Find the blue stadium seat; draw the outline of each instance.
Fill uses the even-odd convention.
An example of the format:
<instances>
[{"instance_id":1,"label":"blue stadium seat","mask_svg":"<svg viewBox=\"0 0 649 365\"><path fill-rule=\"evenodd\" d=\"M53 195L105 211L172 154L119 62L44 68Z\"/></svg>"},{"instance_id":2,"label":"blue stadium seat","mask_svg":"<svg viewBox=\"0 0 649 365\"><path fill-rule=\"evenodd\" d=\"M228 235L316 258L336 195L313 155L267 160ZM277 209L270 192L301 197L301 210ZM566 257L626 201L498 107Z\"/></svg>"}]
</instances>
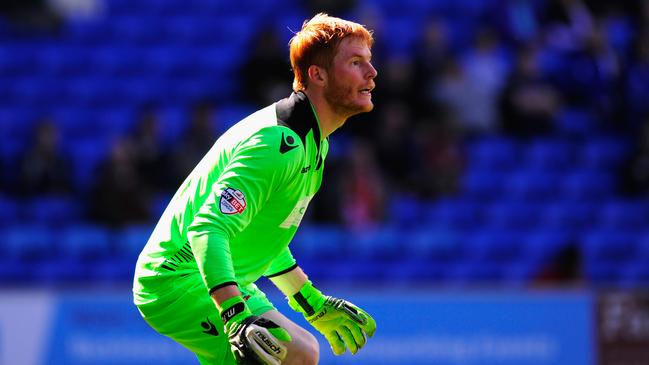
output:
<instances>
[{"instance_id":1,"label":"blue stadium seat","mask_svg":"<svg viewBox=\"0 0 649 365\"><path fill-rule=\"evenodd\" d=\"M167 105L161 107L157 115L161 134L161 139L164 144L170 144L172 145L182 137L190 121L190 114L187 107L175 103Z\"/></svg>"},{"instance_id":2,"label":"blue stadium seat","mask_svg":"<svg viewBox=\"0 0 649 365\"><path fill-rule=\"evenodd\" d=\"M364 258L372 260L383 261L393 261L402 259L405 254L404 250L405 244L405 239L402 234L403 228L386 225L379 227L375 227L360 231L355 232L351 232L345 236L353 246L354 257Z\"/></svg>"},{"instance_id":3,"label":"blue stadium seat","mask_svg":"<svg viewBox=\"0 0 649 365\"><path fill-rule=\"evenodd\" d=\"M559 191L560 183L562 177L560 174L543 171L520 170L509 175L504 181L504 189L509 197L515 200L532 201L537 201L541 202L555 199L558 195Z\"/></svg>"},{"instance_id":4,"label":"blue stadium seat","mask_svg":"<svg viewBox=\"0 0 649 365\"><path fill-rule=\"evenodd\" d=\"M218 108L216 112L215 125L213 126L215 130L221 133L225 132L228 129L235 124L254 112L255 112L255 108L251 105L245 104L230 104L226 105L223 105Z\"/></svg>"},{"instance_id":5,"label":"blue stadium seat","mask_svg":"<svg viewBox=\"0 0 649 365\"><path fill-rule=\"evenodd\" d=\"M467 148L469 168L473 170L508 171L520 165L522 155L520 147L515 140L502 137L494 137L490 138L484 138L468 144Z\"/></svg>"},{"instance_id":6,"label":"blue stadium seat","mask_svg":"<svg viewBox=\"0 0 649 365\"><path fill-rule=\"evenodd\" d=\"M96 110L96 121L97 127L101 130L100 134L109 137L115 137L132 135L136 127L136 113L134 109L128 106L123 106L117 107L113 106Z\"/></svg>"},{"instance_id":7,"label":"blue stadium seat","mask_svg":"<svg viewBox=\"0 0 649 365\"><path fill-rule=\"evenodd\" d=\"M98 225L82 224L77 224L64 227L59 235L58 242L60 254L66 262L78 262L83 263L91 261L97 261L108 257L112 254L111 245L111 233L108 229Z\"/></svg>"},{"instance_id":8,"label":"blue stadium seat","mask_svg":"<svg viewBox=\"0 0 649 365\"><path fill-rule=\"evenodd\" d=\"M101 164L108 157L111 142L101 137L99 138L82 139L74 141L69 141L68 146L69 154L72 158L73 162L73 171L75 186L82 191L88 191L94 183L97 176L98 170Z\"/></svg>"},{"instance_id":9,"label":"blue stadium seat","mask_svg":"<svg viewBox=\"0 0 649 365\"><path fill-rule=\"evenodd\" d=\"M578 232L593 225L596 221L596 217L597 205L591 203L560 200L545 205L539 217L539 224L542 226L552 230L562 230L574 233Z\"/></svg>"},{"instance_id":10,"label":"blue stadium seat","mask_svg":"<svg viewBox=\"0 0 649 365\"><path fill-rule=\"evenodd\" d=\"M502 173L490 171L486 169L475 169L467 171L462 178L462 192L465 197L474 201L487 202L502 198L504 191L503 187L506 175Z\"/></svg>"},{"instance_id":11,"label":"blue stadium seat","mask_svg":"<svg viewBox=\"0 0 649 365\"><path fill-rule=\"evenodd\" d=\"M152 217L156 219L162 215L169 204L173 196L173 193L161 193L153 195L149 200L149 204L148 209Z\"/></svg>"},{"instance_id":12,"label":"blue stadium seat","mask_svg":"<svg viewBox=\"0 0 649 365\"><path fill-rule=\"evenodd\" d=\"M144 247L154 227L147 225L133 225L125 227L114 232L113 239L113 244L114 254L104 258L92 266L89 273L94 281L113 283L118 282L128 282L132 281L138 256Z\"/></svg>"},{"instance_id":13,"label":"blue stadium seat","mask_svg":"<svg viewBox=\"0 0 649 365\"><path fill-rule=\"evenodd\" d=\"M587 262L584 266L584 274L590 286L612 287L618 285L620 282L625 280L624 276L625 266L618 263L602 262L595 263Z\"/></svg>"},{"instance_id":14,"label":"blue stadium seat","mask_svg":"<svg viewBox=\"0 0 649 365\"><path fill-rule=\"evenodd\" d=\"M9 76L13 77L32 76L36 67L38 58L36 56L39 47L35 45L33 46L27 43L13 42L3 42L0 45L0 76L4 78Z\"/></svg>"},{"instance_id":15,"label":"blue stadium seat","mask_svg":"<svg viewBox=\"0 0 649 365\"><path fill-rule=\"evenodd\" d=\"M511 201L503 200L505 201L496 201L486 206L484 210L485 224L491 228L504 229L517 229L519 230L532 228L538 225L541 208L540 204L531 202Z\"/></svg>"},{"instance_id":16,"label":"blue stadium seat","mask_svg":"<svg viewBox=\"0 0 649 365\"><path fill-rule=\"evenodd\" d=\"M388 220L390 223L400 227L418 227L422 220L423 209L422 202L417 197L405 194L393 194L390 198L388 213Z\"/></svg>"},{"instance_id":17,"label":"blue stadium seat","mask_svg":"<svg viewBox=\"0 0 649 365\"><path fill-rule=\"evenodd\" d=\"M26 105L46 105L50 103L58 96L56 92L62 89L59 80L56 78L46 78L38 76L30 76L18 79L14 81L11 89L13 98L17 104Z\"/></svg>"},{"instance_id":18,"label":"blue stadium seat","mask_svg":"<svg viewBox=\"0 0 649 365\"><path fill-rule=\"evenodd\" d=\"M123 44L117 45L111 44L109 45L92 47L89 51L90 53L90 62L92 66L96 71L98 75L106 77L116 76L125 77L136 77L140 78L150 72L146 66L146 48L142 49L132 45Z\"/></svg>"},{"instance_id":19,"label":"blue stadium seat","mask_svg":"<svg viewBox=\"0 0 649 365\"><path fill-rule=\"evenodd\" d=\"M523 237L523 241L526 248L527 256L526 260L529 262L535 262L539 266L552 260L562 251L570 246L575 244L573 233L568 230L557 228L553 229L548 227L535 230L527 231Z\"/></svg>"},{"instance_id":20,"label":"blue stadium seat","mask_svg":"<svg viewBox=\"0 0 649 365\"><path fill-rule=\"evenodd\" d=\"M51 228L38 224L25 223L7 227L4 232L4 244L8 255L17 260L28 263L34 260L38 261L50 257L55 253L54 242L54 234Z\"/></svg>"},{"instance_id":21,"label":"blue stadium seat","mask_svg":"<svg viewBox=\"0 0 649 365\"><path fill-rule=\"evenodd\" d=\"M574 145L566 141L558 139L540 139L534 141L525 149L524 156L526 168L537 170L564 171L574 165L575 151Z\"/></svg>"},{"instance_id":22,"label":"blue stadium seat","mask_svg":"<svg viewBox=\"0 0 649 365\"><path fill-rule=\"evenodd\" d=\"M67 19L61 26L62 28L62 32L68 40L69 39L71 44L79 45L87 51L92 48L108 43L112 40L112 34L110 28L110 21L115 18L111 17L107 17L103 19L96 19L90 20L71 17Z\"/></svg>"},{"instance_id":23,"label":"blue stadium seat","mask_svg":"<svg viewBox=\"0 0 649 365\"><path fill-rule=\"evenodd\" d=\"M569 201L578 202L598 202L610 197L614 194L617 188L617 184L616 177L611 173L607 171L601 171L584 168L572 171L564 174L560 181L561 198Z\"/></svg>"},{"instance_id":24,"label":"blue stadium seat","mask_svg":"<svg viewBox=\"0 0 649 365\"><path fill-rule=\"evenodd\" d=\"M525 257L527 253L527 248L524 241L524 236L516 231L500 229L492 229L478 230L466 236L467 253L471 259L477 262L488 262L492 263L515 262Z\"/></svg>"},{"instance_id":25,"label":"blue stadium seat","mask_svg":"<svg viewBox=\"0 0 649 365\"><path fill-rule=\"evenodd\" d=\"M29 106L17 105L8 105L0 107L0 131L2 131L0 138L10 140L18 140L26 142L29 141L41 116L38 112L38 108Z\"/></svg>"},{"instance_id":26,"label":"blue stadium seat","mask_svg":"<svg viewBox=\"0 0 649 365\"><path fill-rule=\"evenodd\" d=\"M113 39L118 39L123 43L139 45L147 45L163 43L166 38L167 32L164 22L160 18L146 14L140 13L120 16L110 20L110 31Z\"/></svg>"},{"instance_id":27,"label":"blue stadium seat","mask_svg":"<svg viewBox=\"0 0 649 365\"><path fill-rule=\"evenodd\" d=\"M469 229L474 228L478 225L482 224L483 218L483 213L482 204L462 199L454 199L439 199L433 202L427 203L422 206L423 212L423 223L427 225L433 225L459 229Z\"/></svg>"},{"instance_id":28,"label":"blue stadium seat","mask_svg":"<svg viewBox=\"0 0 649 365\"><path fill-rule=\"evenodd\" d=\"M597 137L595 138L590 138L583 147L578 157L580 165L586 168L597 170L598 169L607 169L616 168L627 157L632 145L628 140L620 138L610 137Z\"/></svg>"},{"instance_id":29,"label":"blue stadium seat","mask_svg":"<svg viewBox=\"0 0 649 365\"><path fill-rule=\"evenodd\" d=\"M76 197L61 195L45 195L32 198L26 201L22 209L21 216L25 221L55 227L78 222L82 219L84 211L83 205L80 199Z\"/></svg>"},{"instance_id":30,"label":"blue stadium seat","mask_svg":"<svg viewBox=\"0 0 649 365\"><path fill-rule=\"evenodd\" d=\"M587 261L596 266L605 263L618 263L633 260L639 250L638 235L622 231L611 230L604 228L597 228L586 232L582 238L582 244L584 255Z\"/></svg>"},{"instance_id":31,"label":"blue stadium seat","mask_svg":"<svg viewBox=\"0 0 649 365\"><path fill-rule=\"evenodd\" d=\"M69 44L49 44L42 47L38 53L39 65L40 71L44 74L56 80L67 77L71 75L78 75L87 74L94 71L90 68L89 55L87 48Z\"/></svg>"},{"instance_id":32,"label":"blue stadium seat","mask_svg":"<svg viewBox=\"0 0 649 365\"><path fill-rule=\"evenodd\" d=\"M0 228L6 226L10 226L21 221L19 204L17 200L6 196L0 196Z\"/></svg>"},{"instance_id":33,"label":"blue stadium seat","mask_svg":"<svg viewBox=\"0 0 649 365\"><path fill-rule=\"evenodd\" d=\"M150 225L130 225L115 232L114 241L115 254L120 257L130 260L134 263L140 253L146 244L153 231L154 227Z\"/></svg>"},{"instance_id":34,"label":"blue stadium seat","mask_svg":"<svg viewBox=\"0 0 649 365\"><path fill-rule=\"evenodd\" d=\"M302 224L295 236L291 245L292 250L298 258L304 258L308 260L323 260L331 258L335 258L345 257L349 252L353 252L353 242L340 227L332 225L318 225Z\"/></svg>"},{"instance_id":35,"label":"blue stadium seat","mask_svg":"<svg viewBox=\"0 0 649 365\"><path fill-rule=\"evenodd\" d=\"M569 136L583 136L598 130L598 124L595 118L588 111L578 108L564 108L557 115L555 123L555 129L559 134Z\"/></svg>"},{"instance_id":36,"label":"blue stadium seat","mask_svg":"<svg viewBox=\"0 0 649 365\"><path fill-rule=\"evenodd\" d=\"M501 263L486 261L482 262L466 261L456 265L448 267L446 274L446 282L456 286L462 286L491 285L501 283L506 275L505 270L505 266Z\"/></svg>"},{"instance_id":37,"label":"blue stadium seat","mask_svg":"<svg viewBox=\"0 0 649 365\"><path fill-rule=\"evenodd\" d=\"M424 225L418 229L408 230L403 233L402 241L407 254L411 258L415 258L426 261L430 263L435 262L454 262L463 258L466 254L466 248L464 236L461 232L446 228L442 226L430 225Z\"/></svg>"},{"instance_id":38,"label":"blue stadium seat","mask_svg":"<svg viewBox=\"0 0 649 365\"><path fill-rule=\"evenodd\" d=\"M647 263L649 256L645 256L625 264L621 269L620 280L619 285L637 289L646 289L649 285L649 266Z\"/></svg>"},{"instance_id":39,"label":"blue stadium seat","mask_svg":"<svg viewBox=\"0 0 649 365\"><path fill-rule=\"evenodd\" d=\"M400 17L390 14L391 16L384 18L382 27L387 31L380 34L384 38L382 41L386 48L388 53L394 56L407 57L412 54L416 46L417 38L419 34L418 29L422 28L420 19L415 18L411 16Z\"/></svg>"},{"instance_id":40,"label":"blue stadium seat","mask_svg":"<svg viewBox=\"0 0 649 365\"><path fill-rule=\"evenodd\" d=\"M53 110L50 114L55 124L58 128L63 139L74 139L91 137L97 135L101 132L96 119L96 114L90 109L77 106L70 107L60 107Z\"/></svg>"},{"instance_id":41,"label":"blue stadium seat","mask_svg":"<svg viewBox=\"0 0 649 365\"><path fill-rule=\"evenodd\" d=\"M627 232L640 231L649 227L649 203L645 200L615 200L603 204L598 211L598 225L603 228L609 228L613 230L618 230Z\"/></svg>"},{"instance_id":42,"label":"blue stadium seat","mask_svg":"<svg viewBox=\"0 0 649 365\"><path fill-rule=\"evenodd\" d=\"M2 227L5 224L0 224L0 238L2 238L2 242L0 242L0 282L6 285L27 280L28 272L27 265L22 261L20 257L16 257L6 241L8 235Z\"/></svg>"}]
</instances>

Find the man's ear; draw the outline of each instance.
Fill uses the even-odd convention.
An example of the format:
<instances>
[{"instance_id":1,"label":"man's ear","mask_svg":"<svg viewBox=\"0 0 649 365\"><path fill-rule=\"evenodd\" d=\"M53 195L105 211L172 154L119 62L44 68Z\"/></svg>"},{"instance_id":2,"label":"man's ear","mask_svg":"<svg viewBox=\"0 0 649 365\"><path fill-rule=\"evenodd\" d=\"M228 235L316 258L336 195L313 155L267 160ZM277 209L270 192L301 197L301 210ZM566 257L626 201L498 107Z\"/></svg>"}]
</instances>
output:
<instances>
[{"instance_id":1,"label":"man's ear","mask_svg":"<svg viewBox=\"0 0 649 365\"><path fill-rule=\"evenodd\" d=\"M312 83L316 85L323 86L326 84L327 76L327 71L323 68L315 65L311 65L308 69L309 83Z\"/></svg>"}]
</instances>

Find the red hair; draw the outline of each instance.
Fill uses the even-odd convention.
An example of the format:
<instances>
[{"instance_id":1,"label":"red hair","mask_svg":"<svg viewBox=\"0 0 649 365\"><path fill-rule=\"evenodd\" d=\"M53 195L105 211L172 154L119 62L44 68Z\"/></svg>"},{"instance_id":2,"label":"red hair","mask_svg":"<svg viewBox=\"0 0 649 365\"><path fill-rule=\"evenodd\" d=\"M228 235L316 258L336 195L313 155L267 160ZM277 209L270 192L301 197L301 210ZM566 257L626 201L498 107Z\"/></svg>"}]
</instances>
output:
<instances>
[{"instance_id":1,"label":"red hair","mask_svg":"<svg viewBox=\"0 0 649 365\"><path fill-rule=\"evenodd\" d=\"M368 30L362 25L353 22L330 16L324 13L320 13L303 23L302 29L293 36L289 43L290 47L290 60L294 75L293 91L306 90L308 77L308 68L313 64L327 69L331 66L339 44L345 38L349 36L359 37L371 48L373 41L372 32Z\"/></svg>"}]
</instances>

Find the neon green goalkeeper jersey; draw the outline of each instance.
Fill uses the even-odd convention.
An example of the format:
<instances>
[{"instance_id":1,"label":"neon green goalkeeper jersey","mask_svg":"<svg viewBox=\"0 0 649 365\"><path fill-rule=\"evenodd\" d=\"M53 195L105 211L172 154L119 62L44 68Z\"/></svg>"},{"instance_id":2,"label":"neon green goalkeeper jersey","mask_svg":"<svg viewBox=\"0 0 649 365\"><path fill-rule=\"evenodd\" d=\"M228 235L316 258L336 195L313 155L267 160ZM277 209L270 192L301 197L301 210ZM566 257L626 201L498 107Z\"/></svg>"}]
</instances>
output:
<instances>
[{"instance_id":1,"label":"neon green goalkeeper jersey","mask_svg":"<svg viewBox=\"0 0 649 365\"><path fill-rule=\"evenodd\" d=\"M263 275L270 276L285 272L295 267L296 263L288 247L305 213L307 206L321 184L324 160L328 151L328 140L321 140L321 132L315 111L304 93L298 92L254 113L235 125L222 135L179 188L161 217L137 262L133 289L136 304L144 304L160 298L160 292L155 290L179 277L186 277L194 274L201 279L210 293L217 288L234 283L244 286L254 282Z\"/></svg>"}]
</instances>

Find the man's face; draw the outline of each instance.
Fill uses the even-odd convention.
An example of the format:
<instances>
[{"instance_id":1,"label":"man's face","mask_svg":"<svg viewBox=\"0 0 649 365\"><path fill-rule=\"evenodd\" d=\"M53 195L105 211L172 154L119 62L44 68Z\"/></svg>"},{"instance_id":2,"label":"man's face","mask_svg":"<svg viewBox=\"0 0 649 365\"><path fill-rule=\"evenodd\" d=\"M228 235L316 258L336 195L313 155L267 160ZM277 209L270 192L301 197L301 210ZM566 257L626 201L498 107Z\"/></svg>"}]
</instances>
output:
<instances>
[{"instance_id":1,"label":"man's face","mask_svg":"<svg viewBox=\"0 0 649 365\"><path fill-rule=\"evenodd\" d=\"M371 92L375 86L374 79L378 73L371 64L371 53L369 47L360 37L347 37L341 41L331 66L327 72L327 83L324 89L324 97L336 113L347 118L360 113L372 111L373 107Z\"/></svg>"}]
</instances>

